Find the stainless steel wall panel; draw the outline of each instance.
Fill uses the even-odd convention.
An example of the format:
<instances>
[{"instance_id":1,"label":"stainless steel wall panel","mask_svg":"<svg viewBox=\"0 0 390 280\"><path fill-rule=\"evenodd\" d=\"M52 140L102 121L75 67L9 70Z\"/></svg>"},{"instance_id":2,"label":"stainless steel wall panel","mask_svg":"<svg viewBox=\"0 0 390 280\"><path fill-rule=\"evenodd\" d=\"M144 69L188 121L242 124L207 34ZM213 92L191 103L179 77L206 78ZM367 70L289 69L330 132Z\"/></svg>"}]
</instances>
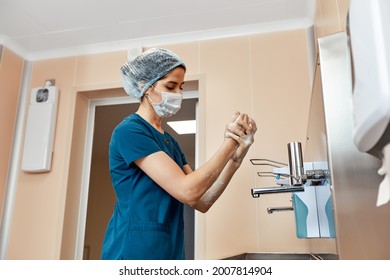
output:
<instances>
[{"instance_id":1,"label":"stainless steel wall panel","mask_svg":"<svg viewBox=\"0 0 390 280\"><path fill-rule=\"evenodd\" d=\"M326 133L327 151L332 180L332 187L335 211L337 250L340 259L390 259L390 204L379 207L375 207L379 185L383 178L377 172L381 165L380 160L368 154L359 152L355 146L353 140L352 86L350 56L346 32L335 33L318 39L319 53Z\"/></svg>"}]
</instances>

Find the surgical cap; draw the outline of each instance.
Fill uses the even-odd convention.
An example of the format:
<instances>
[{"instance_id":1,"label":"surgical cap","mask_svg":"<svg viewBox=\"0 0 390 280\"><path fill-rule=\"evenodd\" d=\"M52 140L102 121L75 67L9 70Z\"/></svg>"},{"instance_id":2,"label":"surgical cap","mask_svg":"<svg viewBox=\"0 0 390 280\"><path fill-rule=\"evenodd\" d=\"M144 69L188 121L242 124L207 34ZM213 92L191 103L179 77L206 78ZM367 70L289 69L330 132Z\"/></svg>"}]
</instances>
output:
<instances>
[{"instance_id":1,"label":"surgical cap","mask_svg":"<svg viewBox=\"0 0 390 280\"><path fill-rule=\"evenodd\" d=\"M185 65L181 58L169 50L158 48L153 48L144 52L126 63L121 67L122 79L126 93L140 100L146 90L176 67L181 66L185 69Z\"/></svg>"}]
</instances>

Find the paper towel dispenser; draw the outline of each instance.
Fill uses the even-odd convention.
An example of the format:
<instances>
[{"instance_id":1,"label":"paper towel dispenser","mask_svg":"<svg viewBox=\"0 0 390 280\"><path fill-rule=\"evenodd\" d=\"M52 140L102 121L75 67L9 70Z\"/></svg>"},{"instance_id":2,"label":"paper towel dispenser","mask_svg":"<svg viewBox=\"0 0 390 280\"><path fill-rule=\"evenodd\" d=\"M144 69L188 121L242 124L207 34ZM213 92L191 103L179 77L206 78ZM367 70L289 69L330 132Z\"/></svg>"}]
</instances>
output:
<instances>
[{"instance_id":1,"label":"paper towel dispenser","mask_svg":"<svg viewBox=\"0 0 390 280\"><path fill-rule=\"evenodd\" d=\"M382 150L384 146L390 142L390 26L390 0L351 0L349 8L347 23L347 31L349 39L352 68L354 129L353 134L355 144L359 151L369 153L379 158L382 158Z\"/></svg>"},{"instance_id":2,"label":"paper towel dispenser","mask_svg":"<svg viewBox=\"0 0 390 280\"><path fill-rule=\"evenodd\" d=\"M51 167L53 148L59 95L58 87L53 86L46 86L42 88L33 88L31 93L27 116L26 128L23 152L22 165L22 170L26 172L46 172L50 171Z\"/></svg>"}]
</instances>

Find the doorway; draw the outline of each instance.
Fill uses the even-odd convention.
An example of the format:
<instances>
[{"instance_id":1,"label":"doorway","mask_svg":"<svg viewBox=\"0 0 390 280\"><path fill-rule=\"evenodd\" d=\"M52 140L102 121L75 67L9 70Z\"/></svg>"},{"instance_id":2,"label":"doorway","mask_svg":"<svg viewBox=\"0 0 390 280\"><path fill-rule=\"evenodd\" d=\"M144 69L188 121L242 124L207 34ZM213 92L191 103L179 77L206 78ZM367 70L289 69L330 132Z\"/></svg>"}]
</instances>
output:
<instances>
[{"instance_id":1,"label":"doorway","mask_svg":"<svg viewBox=\"0 0 390 280\"><path fill-rule=\"evenodd\" d=\"M83 245L83 254L82 258L92 260L100 259L101 248L105 232L108 222L111 217L114 205L116 200L114 191L111 184L109 171L108 158L108 148L111 134L116 125L127 116L137 110L139 103L107 102L109 104L103 104L99 103L90 105L90 109L93 113L92 121L90 118L89 126L93 126L92 133L92 147L90 157L90 170L87 205L86 209L85 230ZM197 143L196 134L186 134L178 135L164 120L163 124L163 128L175 138L181 147L191 167L195 170L197 163ZM181 110L175 115L168 119L170 121L176 121L197 119L198 95L197 91L183 92L183 101ZM194 209L185 205L184 211L185 233L185 241L186 259L194 259L194 233L195 213Z\"/></svg>"}]
</instances>

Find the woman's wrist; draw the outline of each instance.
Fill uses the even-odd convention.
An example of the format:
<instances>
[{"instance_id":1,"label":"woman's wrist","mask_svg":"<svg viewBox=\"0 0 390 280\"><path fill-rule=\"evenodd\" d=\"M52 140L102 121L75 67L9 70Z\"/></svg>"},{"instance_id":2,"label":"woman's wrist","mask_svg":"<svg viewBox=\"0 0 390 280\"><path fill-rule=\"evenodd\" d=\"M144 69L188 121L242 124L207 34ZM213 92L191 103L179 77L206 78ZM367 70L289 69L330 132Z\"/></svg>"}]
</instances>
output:
<instances>
[{"instance_id":1,"label":"woman's wrist","mask_svg":"<svg viewBox=\"0 0 390 280\"><path fill-rule=\"evenodd\" d=\"M228 137L225 137L224 142L225 144L229 146L229 148L230 148L235 151L239 145L237 141L232 138Z\"/></svg>"},{"instance_id":2,"label":"woman's wrist","mask_svg":"<svg viewBox=\"0 0 390 280\"><path fill-rule=\"evenodd\" d=\"M232 165L233 163L234 167L235 165L237 169L241 166L243 160L241 159L236 158L234 154L230 160Z\"/></svg>"},{"instance_id":3,"label":"woman's wrist","mask_svg":"<svg viewBox=\"0 0 390 280\"><path fill-rule=\"evenodd\" d=\"M222 148L225 152L227 157L230 159L233 157L238 147L238 144L234 139L230 138L225 138L223 144L222 143Z\"/></svg>"}]
</instances>

